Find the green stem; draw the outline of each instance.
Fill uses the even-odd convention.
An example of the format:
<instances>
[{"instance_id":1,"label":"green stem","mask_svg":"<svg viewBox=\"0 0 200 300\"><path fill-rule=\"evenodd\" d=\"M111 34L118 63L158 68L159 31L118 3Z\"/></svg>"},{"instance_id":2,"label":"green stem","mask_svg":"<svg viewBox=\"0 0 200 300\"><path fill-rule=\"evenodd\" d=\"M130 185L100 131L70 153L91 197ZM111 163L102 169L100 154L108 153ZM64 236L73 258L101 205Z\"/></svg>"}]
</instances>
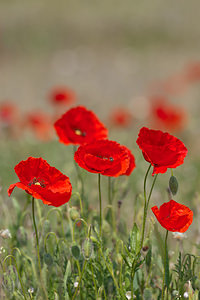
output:
<instances>
[{"instance_id":1,"label":"green stem","mask_svg":"<svg viewBox=\"0 0 200 300\"><path fill-rule=\"evenodd\" d=\"M74 300L79 289L80 284L83 276L84 272L87 262L85 259L81 274L80 275L78 285L73 296L72 300Z\"/></svg>"},{"instance_id":2,"label":"green stem","mask_svg":"<svg viewBox=\"0 0 200 300\"><path fill-rule=\"evenodd\" d=\"M96 282L94 275L94 271L92 263L90 265L90 270L91 268L93 282L94 286L95 294L95 299L99 298L98 297L97 287Z\"/></svg>"},{"instance_id":3,"label":"green stem","mask_svg":"<svg viewBox=\"0 0 200 300\"><path fill-rule=\"evenodd\" d=\"M98 174L98 182L99 198L99 207L100 211L99 226L100 237L102 240L102 206L101 191L101 176L102 175Z\"/></svg>"},{"instance_id":4,"label":"green stem","mask_svg":"<svg viewBox=\"0 0 200 300\"><path fill-rule=\"evenodd\" d=\"M110 209L111 213L112 227L112 229L116 231L115 213L114 210L113 204L112 189L112 181L111 181L112 179L109 175L108 177L108 203L111 207Z\"/></svg>"},{"instance_id":5,"label":"green stem","mask_svg":"<svg viewBox=\"0 0 200 300\"><path fill-rule=\"evenodd\" d=\"M157 173L154 177L154 178L150 191L147 201L147 210L148 208L149 202L151 197L154 186L158 175Z\"/></svg>"},{"instance_id":6,"label":"green stem","mask_svg":"<svg viewBox=\"0 0 200 300\"><path fill-rule=\"evenodd\" d=\"M121 297L121 299L125 299L126 300L126 298L122 290L119 288L118 283L114 275L114 273L112 267L107 262L102 251L101 247L99 247L99 251L101 255L108 270L112 278L116 288L118 292Z\"/></svg>"},{"instance_id":7,"label":"green stem","mask_svg":"<svg viewBox=\"0 0 200 300\"><path fill-rule=\"evenodd\" d=\"M143 246L144 238L145 228L147 213L147 197L146 188L147 178L151 168L151 164L150 164L147 170L144 180L144 207L143 218L142 233L141 243L139 252L140 252Z\"/></svg>"},{"instance_id":8,"label":"green stem","mask_svg":"<svg viewBox=\"0 0 200 300\"><path fill-rule=\"evenodd\" d=\"M34 199L35 200L33 196L32 198L32 210L33 222L36 238L37 254L38 258L38 262L40 277L42 288L46 299L48 300L48 296L45 288L43 282L42 276L41 263L40 259L39 246L39 241L37 229L35 218Z\"/></svg>"},{"instance_id":9,"label":"green stem","mask_svg":"<svg viewBox=\"0 0 200 300\"><path fill-rule=\"evenodd\" d=\"M8 258L12 258L14 261L16 269L20 283L22 289L23 295L25 300L27 299L26 296L25 291L21 278L17 264L15 257L12 255L8 255L4 260L3 264Z\"/></svg>"},{"instance_id":10,"label":"green stem","mask_svg":"<svg viewBox=\"0 0 200 300\"><path fill-rule=\"evenodd\" d=\"M163 276L162 291L162 295L161 299L164 300L165 289L165 285L166 271L166 262L168 253L167 252L167 242L168 234L168 230L166 231L165 242L165 247L164 262L164 269Z\"/></svg>"},{"instance_id":11,"label":"green stem","mask_svg":"<svg viewBox=\"0 0 200 300\"><path fill-rule=\"evenodd\" d=\"M74 233L72 221L69 213L69 209L70 207L68 202L67 204L67 216L69 223L71 233L72 243L74 242Z\"/></svg>"},{"instance_id":12,"label":"green stem","mask_svg":"<svg viewBox=\"0 0 200 300\"><path fill-rule=\"evenodd\" d=\"M78 179L81 183L81 199L84 199L84 181L81 175L79 167L75 160L74 159L75 170L76 168L77 176ZM73 151L75 155L76 150L76 146L73 146Z\"/></svg>"}]
</instances>

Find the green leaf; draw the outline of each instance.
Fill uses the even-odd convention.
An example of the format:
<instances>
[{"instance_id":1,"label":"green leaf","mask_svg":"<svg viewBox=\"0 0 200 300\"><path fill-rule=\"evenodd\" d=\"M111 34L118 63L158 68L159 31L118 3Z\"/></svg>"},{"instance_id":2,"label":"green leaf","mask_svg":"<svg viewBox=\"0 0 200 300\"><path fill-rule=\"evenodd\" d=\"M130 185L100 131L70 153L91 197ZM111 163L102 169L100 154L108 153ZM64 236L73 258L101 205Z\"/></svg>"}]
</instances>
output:
<instances>
[{"instance_id":1,"label":"green leaf","mask_svg":"<svg viewBox=\"0 0 200 300\"><path fill-rule=\"evenodd\" d=\"M71 274L71 263L69 259L68 261L64 277L63 286L64 284L64 290L66 291L67 282L68 278Z\"/></svg>"},{"instance_id":2,"label":"green leaf","mask_svg":"<svg viewBox=\"0 0 200 300\"><path fill-rule=\"evenodd\" d=\"M135 222L132 230L130 234L130 247L131 252L135 254L138 253L138 252L140 248L140 233L138 228Z\"/></svg>"}]
</instances>

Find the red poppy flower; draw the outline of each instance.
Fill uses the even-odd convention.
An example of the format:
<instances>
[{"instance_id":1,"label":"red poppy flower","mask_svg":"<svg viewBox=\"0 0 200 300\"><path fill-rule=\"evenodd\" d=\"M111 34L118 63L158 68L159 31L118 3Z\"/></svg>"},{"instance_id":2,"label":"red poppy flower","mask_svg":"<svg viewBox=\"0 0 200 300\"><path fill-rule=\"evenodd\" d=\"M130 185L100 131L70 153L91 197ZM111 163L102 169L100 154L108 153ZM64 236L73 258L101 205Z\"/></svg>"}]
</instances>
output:
<instances>
[{"instance_id":1,"label":"red poppy flower","mask_svg":"<svg viewBox=\"0 0 200 300\"><path fill-rule=\"evenodd\" d=\"M51 102L56 105L68 105L76 101L76 95L74 91L65 87L57 87L51 92L50 97Z\"/></svg>"},{"instance_id":2,"label":"red poppy flower","mask_svg":"<svg viewBox=\"0 0 200 300\"><path fill-rule=\"evenodd\" d=\"M0 102L0 122L6 126L8 126L12 125L17 122L18 117L18 113L17 108L13 103L6 102L2 102L1 104Z\"/></svg>"},{"instance_id":3,"label":"red poppy flower","mask_svg":"<svg viewBox=\"0 0 200 300\"><path fill-rule=\"evenodd\" d=\"M165 133L159 130L152 130L144 127L140 129L137 141L136 141L139 147L142 151L145 160L149 162L154 168L152 175L160 173L165 173L167 170L167 168L175 168L182 164L183 164L185 156L187 155L187 149L181 141L175 137L165 132Z\"/></svg>"},{"instance_id":4,"label":"red poppy flower","mask_svg":"<svg viewBox=\"0 0 200 300\"><path fill-rule=\"evenodd\" d=\"M50 205L58 207L68 202L71 196L72 191L72 187L69 178L61 173L60 171L55 168L50 166L47 161L40 158L29 157L27 160L21 162L15 166L15 171L20 181L14 184L11 184L8 190L8 195L11 195L15 187L21 188L34 197L34 198L42 200L44 204Z\"/></svg>"},{"instance_id":5,"label":"red poppy flower","mask_svg":"<svg viewBox=\"0 0 200 300\"><path fill-rule=\"evenodd\" d=\"M186 80L190 83L192 83L200 80L200 62L195 62L193 63L192 63L186 68L185 75Z\"/></svg>"},{"instance_id":6,"label":"red poppy flower","mask_svg":"<svg viewBox=\"0 0 200 300\"><path fill-rule=\"evenodd\" d=\"M66 112L60 119L55 122L54 126L57 133L59 137L59 141L67 145L70 144L83 144L92 142L96 140L103 139L107 138L108 132L104 125L101 123L93 112L88 110L82 106L77 107L73 108Z\"/></svg>"},{"instance_id":7,"label":"red poppy flower","mask_svg":"<svg viewBox=\"0 0 200 300\"><path fill-rule=\"evenodd\" d=\"M121 145L114 141L104 140L100 140L93 143L88 144L80 146L76 152L74 158L79 165L81 167L92 173L99 173L103 175L117 177L121 175L130 175L135 167L135 161L134 157L131 152L127 147Z\"/></svg>"},{"instance_id":8,"label":"red poppy flower","mask_svg":"<svg viewBox=\"0 0 200 300\"><path fill-rule=\"evenodd\" d=\"M174 131L175 130L181 130L185 124L186 118L186 114L184 110L180 107L174 105L169 102L163 97L157 97L159 98L154 98L152 99L152 103L151 116L153 120L154 126L156 126L163 129L168 130Z\"/></svg>"},{"instance_id":9,"label":"red poppy flower","mask_svg":"<svg viewBox=\"0 0 200 300\"><path fill-rule=\"evenodd\" d=\"M122 127L126 127L130 126L131 123L133 118L132 114L127 110L123 108L116 108L111 114L110 118L111 122L114 126Z\"/></svg>"},{"instance_id":10,"label":"red poppy flower","mask_svg":"<svg viewBox=\"0 0 200 300\"><path fill-rule=\"evenodd\" d=\"M193 220L193 212L186 206L178 203L173 200L168 201L170 202L164 203L162 204L159 209L157 208L159 207L155 206L151 208L154 214L161 225L163 227L169 231L176 232L185 232L191 224Z\"/></svg>"},{"instance_id":11,"label":"red poppy flower","mask_svg":"<svg viewBox=\"0 0 200 300\"><path fill-rule=\"evenodd\" d=\"M49 115L46 114L38 111L39 112L33 112L28 114L25 121L25 125L26 125L30 128L31 128L35 135L39 140L44 140L42 141L48 140L51 138L52 134L52 127L53 129L52 121Z\"/></svg>"}]
</instances>

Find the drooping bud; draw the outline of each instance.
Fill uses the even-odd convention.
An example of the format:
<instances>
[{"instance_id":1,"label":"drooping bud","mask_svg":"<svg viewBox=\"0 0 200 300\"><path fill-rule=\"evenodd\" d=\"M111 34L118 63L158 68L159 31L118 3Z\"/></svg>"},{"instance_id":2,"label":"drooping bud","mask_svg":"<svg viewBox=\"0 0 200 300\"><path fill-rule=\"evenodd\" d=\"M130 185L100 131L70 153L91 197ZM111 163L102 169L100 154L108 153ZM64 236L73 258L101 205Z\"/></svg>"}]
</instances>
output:
<instances>
[{"instance_id":1,"label":"drooping bud","mask_svg":"<svg viewBox=\"0 0 200 300\"><path fill-rule=\"evenodd\" d=\"M93 253L93 244L91 239L89 238L87 238L83 241L82 248L83 255L86 260L90 259Z\"/></svg>"},{"instance_id":2,"label":"drooping bud","mask_svg":"<svg viewBox=\"0 0 200 300\"><path fill-rule=\"evenodd\" d=\"M80 256L80 249L78 245L73 245L71 248L71 252L73 256L76 260L78 260Z\"/></svg>"},{"instance_id":3,"label":"drooping bud","mask_svg":"<svg viewBox=\"0 0 200 300\"><path fill-rule=\"evenodd\" d=\"M51 266L53 264L53 260L52 256L48 253L45 253L44 256L44 261L46 265Z\"/></svg>"},{"instance_id":4,"label":"drooping bud","mask_svg":"<svg viewBox=\"0 0 200 300\"><path fill-rule=\"evenodd\" d=\"M80 218L80 214L78 210L74 207L72 207L71 209L70 207L69 215L70 213L70 218L74 221L79 218Z\"/></svg>"}]
</instances>

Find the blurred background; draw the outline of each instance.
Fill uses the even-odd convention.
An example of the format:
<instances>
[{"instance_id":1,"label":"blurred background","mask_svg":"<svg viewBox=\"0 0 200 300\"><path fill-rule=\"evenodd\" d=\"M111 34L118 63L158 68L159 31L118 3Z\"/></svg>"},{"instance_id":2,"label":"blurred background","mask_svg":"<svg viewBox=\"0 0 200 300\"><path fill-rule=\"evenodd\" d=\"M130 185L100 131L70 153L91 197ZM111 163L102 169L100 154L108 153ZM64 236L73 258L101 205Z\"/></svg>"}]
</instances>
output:
<instances>
[{"instance_id":1,"label":"blurred background","mask_svg":"<svg viewBox=\"0 0 200 300\"><path fill-rule=\"evenodd\" d=\"M79 102L97 110L102 114L116 104L128 103L133 100L136 104L139 97L148 94L155 82L161 81L183 71L188 64L199 60L200 46L200 32L199 28L200 10L199 0L177 1L170 0L166 2L155 0L134 1L130 0L100 0L64 0L57 1L47 0L0 0L0 99L13 101L21 106L24 111L28 110L32 107L43 108L49 111L48 96L51 88L58 85L66 85L76 91ZM199 107L199 91L195 88L180 95L172 95L174 101L183 102L187 109Z\"/></svg>"},{"instance_id":2,"label":"blurred background","mask_svg":"<svg viewBox=\"0 0 200 300\"><path fill-rule=\"evenodd\" d=\"M46 0L0 0L0 187L6 197L9 184L16 182L15 165L29 156L42 157L69 176L72 181L73 187L76 186L72 147L59 143L53 127L54 121L72 106L80 104L94 111L109 130L109 139L115 140L129 147L135 156L137 168L130 179L119 178L119 186L132 186L123 209L128 216L131 207L136 207L133 198L143 190L143 179L147 164L135 142L139 131L142 126L168 131L181 139L189 150L185 163L175 172L180 182L180 191L176 200L187 205L190 200L190 208L199 207L200 201L199 191L200 149L199 129L200 95L200 0L180 1L140 0L62 0L58 1ZM170 175L170 171L159 178L158 193L154 195L154 204L168 199L167 193L163 194ZM64 98L75 93L75 101L64 106L56 106L57 87L69 89L73 93L63 92ZM96 177L82 170L87 182L96 184ZM91 199L96 198L96 190L92 193L89 186L87 192ZM7 211L7 199L3 210ZM129 220L132 225L132 213Z\"/></svg>"}]
</instances>

